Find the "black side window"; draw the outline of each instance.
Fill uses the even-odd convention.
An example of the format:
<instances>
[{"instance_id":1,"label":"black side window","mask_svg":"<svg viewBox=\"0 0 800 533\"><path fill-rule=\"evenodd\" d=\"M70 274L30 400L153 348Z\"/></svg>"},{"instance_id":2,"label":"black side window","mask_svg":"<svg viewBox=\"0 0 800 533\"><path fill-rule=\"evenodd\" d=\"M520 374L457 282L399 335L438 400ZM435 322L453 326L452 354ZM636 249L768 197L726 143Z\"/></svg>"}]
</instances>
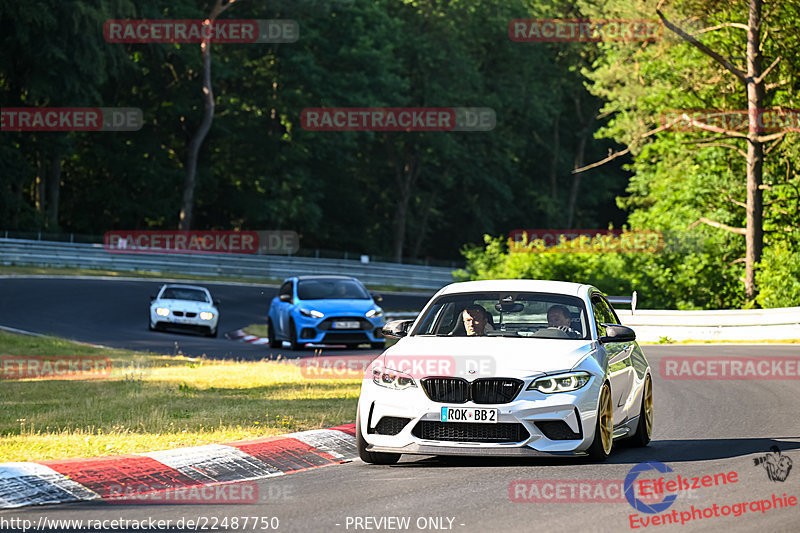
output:
<instances>
[{"instance_id":1,"label":"black side window","mask_svg":"<svg viewBox=\"0 0 800 533\"><path fill-rule=\"evenodd\" d=\"M284 283L279 292L280 295L286 294L290 296L291 298L292 294L292 282L290 281L285 283Z\"/></svg>"},{"instance_id":2,"label":"black side window","mask_svg":"<svg viewBox=\"0 0 800 533\"><path fill-rule=\"evenodd\" d=\"M598 332L598 336L601 337L606 335L606 328L600 324L603 323L618 323L618 319L615 315L606 301L600 295L592 297L592 311Z\"/></svg>"}]
</instances>

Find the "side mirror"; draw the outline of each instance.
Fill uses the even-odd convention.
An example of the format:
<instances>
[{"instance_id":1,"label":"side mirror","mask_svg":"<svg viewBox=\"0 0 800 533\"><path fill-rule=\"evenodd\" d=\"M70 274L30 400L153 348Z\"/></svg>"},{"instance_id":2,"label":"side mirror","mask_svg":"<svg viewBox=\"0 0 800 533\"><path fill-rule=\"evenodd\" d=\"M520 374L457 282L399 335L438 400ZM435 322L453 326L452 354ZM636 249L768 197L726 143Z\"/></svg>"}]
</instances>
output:
<instances>
[{"instance_id":1,"label":"side mirror","mask_svg":"<svg viewBox=\"0 0 800 533\"><path fill-rule=\"evenodd\" d=\"M157 295L151 295L150 298L151 303L153 301L157 298Z\"/></svg>"},{"instance_id":2,"label":"side mirror","mask_svg":"<svg viewBox=\"0 0 800 533\"><path fill-rule=\"evenodd\" d=\"M292 301L292 296L289 294L280 294L279 296L279 300L282 302L291 303Z\"/></svg>"},{"instance_id":3,"label":"side mirror","mask_svg":"<svg viewBox=\"0 0 800 533\"><path fill-rule=\"evenodd\" d=\"M379 294L373 294L372 296L373 300L377 303L379 303L383 302L383 296Z\"/></svg>"},{"instance_id":4,"label":"side mirror","mask_svg":"<svg viewBox=\"0 0 800 533\"><path fill-rule=\"evenodd\" d=\"M382 329L382 332L385 337L394 338L406 337L409 328L413 324L413 320L395 320L386 323Z\"/></svg>"},{"instance_id":5,"label":"side mirror","mask_svg":"<svg viewBox=\"0 0 800 533\"><path fill-rule=\"evenodd\" d=\"M217 307L221 306L220 305L220 300L218 299L214 299L213 301L213 305Z\"/></svg>"},{"instance_id":6,"label":"side mirror","mask_svg":"<svg viewBox=\"0 0 800 533\"><path fill-rule=\"evenodd\" d=\"M607 324L603 323L601 325L606 327L606 335L599 338L599 343L604 344L614 342L631 342L635 341L636 337L634 330L625 326L617 324Z\"/></svg>"}]
</instances>

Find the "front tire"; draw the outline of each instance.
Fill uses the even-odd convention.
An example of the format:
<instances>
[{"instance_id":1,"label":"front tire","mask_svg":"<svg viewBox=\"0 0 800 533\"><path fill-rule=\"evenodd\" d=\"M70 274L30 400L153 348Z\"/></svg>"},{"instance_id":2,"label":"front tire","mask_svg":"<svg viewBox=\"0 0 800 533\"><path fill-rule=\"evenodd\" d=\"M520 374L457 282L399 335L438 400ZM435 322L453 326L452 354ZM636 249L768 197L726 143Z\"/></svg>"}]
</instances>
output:
<instances>
[{"instance_id":1,"label":"front tire","mask_svg":"<svg viewBox=\"0 0 800 533\"><path fill-rule=\"evenodd\" d=\"M642 401L636 433L629 439L629 443L633 446L638 447L643 447L648 445L651 439L653 426L654 414L652 386L652 381L649 373L645 380L642 396Z\"/></svg>"},{"instance_id":2,"label":"front tire","mask_svg":"<svg viewBox=\"0 0 800 533\"><path fill-rule=\"evenodd\" d=\"M268 330L267 334L269 342L269 348L282 348L282 341L278 340L276 334L272 321L268 318Z\"/></svg>"},{"instance_id":3,"label":"front tire","mask_svg":"<svg viewBox=\"0 0 800 533\"><path fill-rule=\"evenodd\" d=\"M209 329L206 335L207 337L211 337L216 338L218 334L218 328L213 329L213 331L209 326L208 330Z\"/></svg>"},{"instance_id":4,"label":"front tire","mask_svg":"<svg viewBox=\"0 0 800 533\"><path fill-rule=\"evenodd\" d=\"M374 452L370 452L366 450L368 444L364 438L361 431L360 410L360 405L357 409L356 432L357 447L359 456L362 461L369 464L388 465L394 464L398 462L402 454Z\"/></svg>"},{"instance_id":5,"label":"front tire","mask_svg":"<svg viewBox=\"0 0 800 533\"><path fill-rule=\"evenodd\" d=\"M289 334L290 350L296 351L300 349L300 344L298 343L297 336L296 328L293 320L290 320Z\"/></svg>"},{"instance_id":6,"label":"front tire","mask_svg":"<svg viewBox=\"0 0 800 533\"><path fill-rule=\"evenodd\" d=\"M613 444L613 407L609 385L606 382L601 388L597 414L594 439L591 445L587 451L590 458L595 461L601 462L606 460L610 455Z\"/></svg>"}]
</instances>

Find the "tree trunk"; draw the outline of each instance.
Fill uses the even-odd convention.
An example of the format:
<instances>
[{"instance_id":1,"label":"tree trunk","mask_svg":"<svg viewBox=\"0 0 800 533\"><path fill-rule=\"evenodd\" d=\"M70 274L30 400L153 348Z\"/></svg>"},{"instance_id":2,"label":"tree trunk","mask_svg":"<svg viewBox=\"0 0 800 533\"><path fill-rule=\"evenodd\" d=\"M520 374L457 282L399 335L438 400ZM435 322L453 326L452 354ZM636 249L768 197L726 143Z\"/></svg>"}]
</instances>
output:
<instances>
[{"instance_id":1,"label":"tree trunk","mask_svg":"<svg viewBox=\"0 0 800 533\"><path fill-rule=\"evenodd\" d=\"M390 137L386 134L385 141L388 157L394 170L396 187L394 191L396 196L395 209L395 214L393 222L393 260L398 263L402 263L403 250L405 241L408 207L412 191L419 172L419 157L406 152L401 160L394 149Z\"/></svg>"},{"instance_id":2,"label":"tree trunk","mask_svg":"<svg viewBox=\"0 0 800 533\"><path fill-rule=\"evenodd\" d=\"M558 185L557 181L558 169L558 159L560 144L560 132L559 128L560 122L560 112L555 118L554 124L553 139L552 154L549 179L550 185L550 194L553 207L558 204ZM551 219L551 225L554 223Z\"/></svg>"},{"instance_id":3,"label":"tree trunk","mask_svg":"<svg viewBox=\"0 0 800 533\"><path fill-rule=\"evenodd\" d=\"M576 116L582 126L580 131L575 150L573 162L573 169L576 170L584 167L586 147L588 140L592 133L591 129L594 121L594 114L586 119L581 108L581 101L580 96L576 96L574 100L576 111ZM579 192L582 172L574 172L567 207L566 229L573 229L577 199Z\"/></svg>"},{"instance_id":4,"label":"tree trunk","mask_svg":"<svg viewBox=\"0 0 800 533\"><path fill-rule=\"evenodd\" d=\"M211 81L211 40L203 40L201 47L203 66L203 89L204 113L202 121L197 131L191 140L188 149L187 163L183 191L182 205L180 213L179 230L189 230L192 226L193 212L196 183L196 171L200 148L211 127L214 115L215 104ZM229 0L223 6L223 0L217 0L209 17L204 21L205 25L212 24L222 12L223 12L238 0Z\"/></svg>"},{"instance_id":5,"label":"tree trunk","mask_svg":"<svg viewBox=\"0 0 800 533\"><path fill-rule=\"evenodd\" d=\"M62 161L60 152L56 151L51 158L48 171L47 182L46 215L47 213L46 226L49 231L58 231L58 224L59 204L61 175Z\"/></svg>"},{"instance_id":6,"label":"tree trunk","mask_svg":"<svg viewBox=\"0 0 800 533\"><path fill-rule=\"evenodd\" d=\"M45 154L37 151L36 154L36 174L34 186L34 205L37 213L44 214L45 210L46 194L46 186L47 166Z\"/></svg>"},{"instance_id":7,"label":"tree trunk","mask_svg":"<svg viewBox=\"0 0 800 533\"><path fill-rule=\"evenodd\" d=\"M436 192L427 194L423 207L422 219L420 224L420 228L415 240L411 256L415 258L419 258L420 251L426 235L429 217L436 199Z\"/></svg>"},{"instance_id":8,"label":"tree trunk","mask_svg":"<svg viewBox=\"0 0 800 533\"><path fill-rule=\"evenodd\" d=\"M761 77L762 69L760 43L760 35L762 0L750 0L747 39L747 76L746 80L749 124L747 150L747 170L746 183L747 197L746 220L746 258L745 291L747 300L753 300L757 294L755 275L756 268L761 259L763 247L763 195L761 187L763 176L763 144L759 140L759 114L763 106L764 89L763 81L757 83L757 78Z\"/></svg>"}]
</instances>

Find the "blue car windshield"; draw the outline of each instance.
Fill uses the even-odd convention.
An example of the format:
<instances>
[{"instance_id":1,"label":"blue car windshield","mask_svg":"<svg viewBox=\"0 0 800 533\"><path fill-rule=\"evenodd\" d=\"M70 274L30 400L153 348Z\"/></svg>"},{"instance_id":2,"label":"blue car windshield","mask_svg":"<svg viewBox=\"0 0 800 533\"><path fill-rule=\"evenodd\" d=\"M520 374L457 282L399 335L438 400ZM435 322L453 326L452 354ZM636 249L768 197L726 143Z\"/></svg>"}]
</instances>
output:
<instances>
[{"instance_id":1,"label":"blue car windshield","mask_svg":"<svg viewBox=\"0 0 800 533\"><path fill-rule=\"evenodd\" d=\"M370 299L369 293L358 283L352 280L331 278L327 279L299 280L297 288L298 296L299 300L340 299Z\"/></svg>"}]
</instances>

